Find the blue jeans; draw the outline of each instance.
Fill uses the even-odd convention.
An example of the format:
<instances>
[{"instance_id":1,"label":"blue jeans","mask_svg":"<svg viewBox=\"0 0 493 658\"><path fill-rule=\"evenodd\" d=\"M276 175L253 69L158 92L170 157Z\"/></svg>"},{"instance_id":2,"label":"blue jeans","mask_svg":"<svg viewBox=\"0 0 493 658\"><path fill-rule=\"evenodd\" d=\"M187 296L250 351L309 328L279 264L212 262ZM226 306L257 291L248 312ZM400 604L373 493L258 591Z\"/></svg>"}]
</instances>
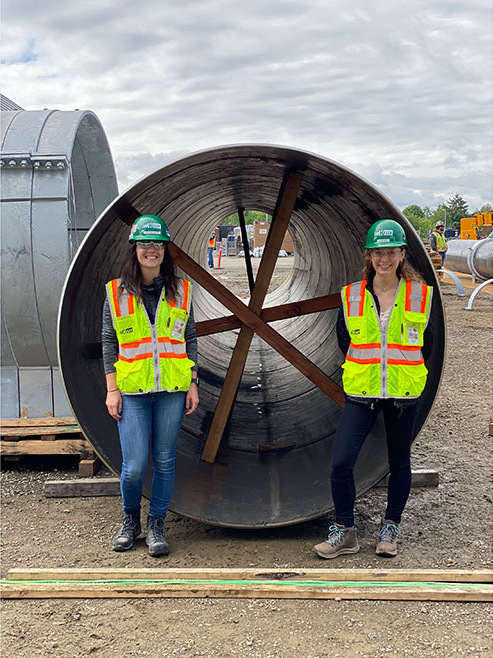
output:
<instances>
[{"instance_id":1,"label":"blue jeans","mask_svg":"<svg viewBox=\"0 0 493 658\"><path fill-rule=\"evenodd\" d=\"M214 249L212 247L208 247L208 265L211 269L212 268L214 267L213 254Z\"/></svg>"},{"instance_id":2,"label":"blue jeans","mask_svg":"<svg viewBox=\"0 0 493 658\"><path fill-rule=\"evenodd\" d=\"M336 432L332 452L331 486L336 515L336 522L351 528L354 524L355 487L353 469L360 451L381 409L383 413L386 432L390 472L387 507L384 518L399 523L410 492L411 484L411 472L410 453L417 405L397 407L392 399L376 400L374 407L353 403L348 400L342 412Z\"/></svg>"},{"instance_id":3,"label":"blue jeans","mask_svg":"<svg viewBox=\"0 0 493 658\"><path fill-rule=\"evenodd\" d=\"M151 500L149 514L165 518L174 485L176 444L184 413L186 392L160 392L137 395L122 395L122 413L118 424L123 461L120 480L123 506L124 511L130 513L140 510L143 479L147 465L150 443L154 470L153 475Z\"/></svg>"}]
</instances>

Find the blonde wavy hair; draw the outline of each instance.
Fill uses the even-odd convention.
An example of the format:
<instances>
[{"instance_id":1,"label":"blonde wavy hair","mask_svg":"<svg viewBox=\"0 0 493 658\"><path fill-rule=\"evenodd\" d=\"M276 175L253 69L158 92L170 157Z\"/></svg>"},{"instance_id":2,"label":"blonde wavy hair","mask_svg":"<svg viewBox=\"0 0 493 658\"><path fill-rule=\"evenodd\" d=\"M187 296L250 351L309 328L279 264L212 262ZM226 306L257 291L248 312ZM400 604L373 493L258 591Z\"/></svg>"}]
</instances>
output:
<instances>
[{"instance_id":1,"label":"blonde wavy hair","mask_svg":"<svg viewBox=\"0 0 493 658\"><path fill-rule=\"evenodd\" d=\"M425 283L424 279L420 273L411 265L407 259L407 252L404 246L400 248L405 254L404 260L399 265L397 269L397 274L400 274L405 281L412 280ZM371 262L371 249L366 249L364 255L363 279L369 280L371 276L376 274Z\"/></svg>"}]
</instances>

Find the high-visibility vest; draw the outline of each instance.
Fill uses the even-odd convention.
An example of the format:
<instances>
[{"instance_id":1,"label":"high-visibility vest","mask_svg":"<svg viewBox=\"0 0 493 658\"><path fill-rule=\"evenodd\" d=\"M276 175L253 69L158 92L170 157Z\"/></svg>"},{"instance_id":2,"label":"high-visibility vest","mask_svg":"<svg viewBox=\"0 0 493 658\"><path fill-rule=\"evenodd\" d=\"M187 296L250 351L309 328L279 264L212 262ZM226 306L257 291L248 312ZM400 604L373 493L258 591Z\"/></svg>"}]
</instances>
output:
<instances>
[{"instance_id":1,"label":"high-visibility vest","mask_svg":"<svg viewBox=\"0 0 493 658\"><path fill-rule=\"evenodd\" d=\"M435 236L436 240L436 248L437 252L446 252L448 248L447 246L447 242L445 236L438 231L434 231L431 233Z\"/></svg>"},{"instance_id":2,"label":"high-visibility vest","mask_svg":"<svg viewBox=\"0 0 493 658\"><path fill-rule=\"evenodd\" d=\"M341 293L346 324L351 340L343 368L343 387L346 394L361 397L392 398L418 398L426 385L427 372L421 350L423 343L424 331L428 323L431 309L432 288L419 282L401 279L391 313L386 333L382 335L379 322L375 300L366 287L367 281L363 280L344 287Z\"/></svg>"},{"instance_id":3,"label":"high-visibility vest","mask_svg":"<svg viewBox=\"0 0 493 658\"><path fill-rule=\"evenodd\" d=\"M106 283L106 291L110 306L114 326L119 345L118 359L115 364L118 388L124 393L142 393L164 391L188 391L191 381L191 369L195 364L187 356L184 334L190 311L191 295L191 285L189 281L180 279L175 301L166 301L164 287L161 292L155 316L155 323L151 324L146 310L143 304L137 301L136 297L124 288L118 297L118 292L121 280L115 279Z\"/></svg>"},{"instance_id":4,"label":"high-visibility vest","mask_svg":"<svg viewBox=\"0 0 493 658\"><path fill-rule=\"evenodd\" d=\"M215 238L213 237L212 236L209 240L208 244L208 248L214 248L215 246Z\"/></svg>"}]
</instances>

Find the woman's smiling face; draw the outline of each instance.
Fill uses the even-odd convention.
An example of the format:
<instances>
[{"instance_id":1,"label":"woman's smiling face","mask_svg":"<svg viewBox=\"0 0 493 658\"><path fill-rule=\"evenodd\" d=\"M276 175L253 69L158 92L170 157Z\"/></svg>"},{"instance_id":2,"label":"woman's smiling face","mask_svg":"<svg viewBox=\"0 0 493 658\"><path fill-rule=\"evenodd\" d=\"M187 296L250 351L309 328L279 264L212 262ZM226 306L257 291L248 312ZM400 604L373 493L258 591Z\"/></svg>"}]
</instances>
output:
<instances>
[{"instance_id":1,"label":"woman's smiling face","mask_svg":"<svg viewBox=\"0 0 493 658\"><path fill-rule=\"evenodd\" d=\"M386 277L390 274L395 274L400 263L404 260L405 252L401 247L394 247L392 248L384 248L372 249L370 252L372 265L376 273Z\"/></svg>"},{"instance_id":2,"label":"woman's smiling face","mask_svg":"<svg viewBox=\"0 0 493 658\"><path fill-rule=\"evenodd\" d=\"M141 268L150 269L159 269L164 258L164 248L156 247L154 243L149 243L150 246L142 246L137 243L136 250L136 256Z\"/></svg>"}]
</instances>

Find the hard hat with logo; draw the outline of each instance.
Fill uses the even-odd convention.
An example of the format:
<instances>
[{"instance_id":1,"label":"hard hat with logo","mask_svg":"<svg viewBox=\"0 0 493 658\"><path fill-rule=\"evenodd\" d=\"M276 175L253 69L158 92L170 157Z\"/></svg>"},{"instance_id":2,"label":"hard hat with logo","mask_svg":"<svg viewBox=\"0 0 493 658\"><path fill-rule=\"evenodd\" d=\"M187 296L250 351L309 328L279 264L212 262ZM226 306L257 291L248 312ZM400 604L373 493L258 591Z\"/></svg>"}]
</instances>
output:
<instances>
[{"instance_id":1,"label":"hard hat with logo","mask_svg":"<svg viewBox=\"0 0 493 658\"><path fill-rule=\"evenodd\" d=\"M159 241L170 242L171 240L168 228L165 222L159 217L155 215L143 215L134 221L130 231L129 240L130 244L137 241Z\"/></svg>"},{"instance_id":2,"label":"hard hat with logo","mask_svg":"<svg viewBox=\"0 0 493 658\"><path fill-rule=\"evenodd\" d=\"M396 221L389 219L383 219L374 223L370 228L367 235L365 247L368 249L372 249L386 247L394 247L407 246L407 241L405 233L403 229Z\"/></svg>"},{"instance_id":3,"label":"hard hat with logo","mask_svg":"<svg viewBox=\"0 0 493 658\"><path fill-rule=\"evenodd\" d=\"M443 221L439 220L438 220L435 225L435 228L443 227L445 226Z\"/></svg>"}]
</instances>

